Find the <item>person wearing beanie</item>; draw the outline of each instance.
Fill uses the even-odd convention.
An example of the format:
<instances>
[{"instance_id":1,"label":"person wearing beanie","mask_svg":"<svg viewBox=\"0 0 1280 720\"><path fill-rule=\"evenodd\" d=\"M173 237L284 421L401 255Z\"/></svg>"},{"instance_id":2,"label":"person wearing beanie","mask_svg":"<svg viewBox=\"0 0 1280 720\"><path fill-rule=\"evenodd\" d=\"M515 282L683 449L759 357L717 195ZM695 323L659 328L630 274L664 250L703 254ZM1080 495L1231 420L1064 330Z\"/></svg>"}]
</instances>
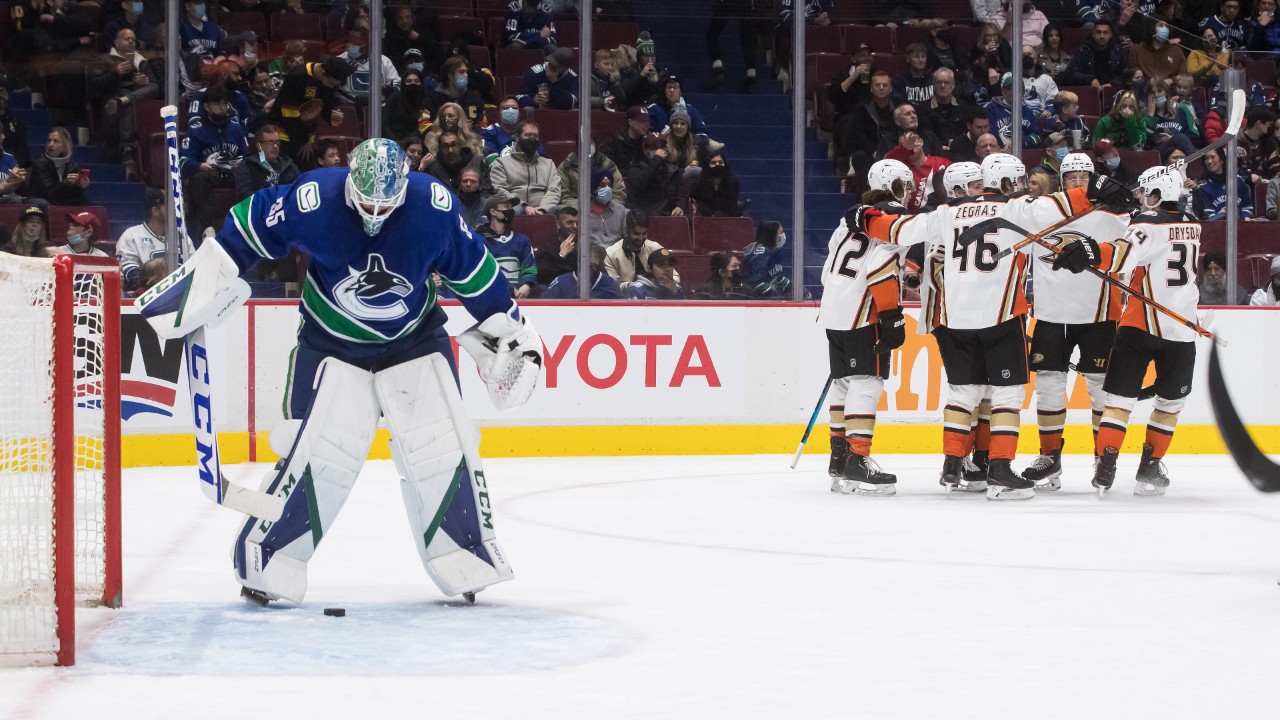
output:
<instances>
[{"instance_id":1,"label":"person wearing beanie","mask_svg":"<svg viewBox=\"0 0 1280 720\"><path fill-rule=\"evenodd\" d=\"M578 81L574 66L574 52L569 48L558 48L548 56L545 62L533 65L523 75L517 96L520 106L544 109L569 110L578 108Z\"/></svg>"},{"instance_id":2,"label":"person wearing beanie","mask_svg":"<svg viewBox=\"0 0 1280 720\"><path fill-rule=\"evenodd\" d=\"M580 161L576 151L567 156L557 169L560 180L561 193L560 204L578 208L578 190ZM597 169L602 169L611 177L613 198L625 205L627 198L626 186L620 170L608 157L598 152L594 142L590 146L589 170L593 175ZM593 179L592 188L598 187L598 181Z\"/></svg>"},{"instance_id":3,"label":"person wearing beanie","mask_svg":"<svg viewBox=\"0 0 1280 720\"><path fill-rule=\"evenodd\" d=\"M581 221L586 224L586 233L592 245L607 247L620 239L625 231L626 209L618 199L617 194L613 187L613 178L616 173L616 169L612 171L601 166L592 167L591 179L593 194L586 212L581 216Z\"/></svg>"},{"instance_id":4,"label":"person wearing beanie","mask_svg":"<svg viewBox=\"0 0 1280 720\"><path fill-rule=\"evenodd\" d=\"M1250 297L1249 306L1275 306L1280 305L1280 255L1272 258L1270 269L1270 280L1264 287L1259 289Z\"/></svg>"},{"instance_id":5,"label":"person wearing beanie","mask_svg":"<svg viewBox=\"0 0 1280 720\"><path fill-rule=\"evenodd\" d=\"M686 102L682 93L682 83L676 75L666 75L661 84L661 95L658 101L647 106L650 122L650 129L654 132L665 132L671 121L671 114L678 108L684 111L691 131L696 135L704 135L709 132L706 124L696 108Z\"/></svg>"}]
</instances>

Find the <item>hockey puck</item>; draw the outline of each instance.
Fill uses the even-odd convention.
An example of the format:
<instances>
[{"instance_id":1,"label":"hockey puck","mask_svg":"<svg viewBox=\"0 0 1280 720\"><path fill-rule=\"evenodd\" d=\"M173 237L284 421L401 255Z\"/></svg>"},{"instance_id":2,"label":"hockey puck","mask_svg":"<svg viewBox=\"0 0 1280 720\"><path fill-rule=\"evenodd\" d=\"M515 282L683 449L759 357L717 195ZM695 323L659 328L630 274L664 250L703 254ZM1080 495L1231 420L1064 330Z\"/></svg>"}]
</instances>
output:
<instances>
[{"instance_id":1,"label":"hockey puck","mask_svg":"<svg viewBox=\"0 0 1280 720\"><path fill-rule=\"evenodd\" d=\"M346 612L344 608L325 608L323 612L324 616L339 617L345 617Z\"/></svg>"}]
</instances>

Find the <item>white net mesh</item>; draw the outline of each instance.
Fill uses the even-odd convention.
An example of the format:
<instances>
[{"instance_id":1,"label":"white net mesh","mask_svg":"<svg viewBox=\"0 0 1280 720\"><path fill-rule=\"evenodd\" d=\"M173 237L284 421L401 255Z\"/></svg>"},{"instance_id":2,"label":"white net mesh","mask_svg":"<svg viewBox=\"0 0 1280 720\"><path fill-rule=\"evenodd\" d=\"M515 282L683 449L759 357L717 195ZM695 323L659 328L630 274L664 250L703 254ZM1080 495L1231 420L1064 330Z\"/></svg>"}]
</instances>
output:
<instances>
[{"instance_id":1,"label":"white net mesh","mask_svg":"<svg viewBox=\"0 0 1280 720\"><path fill-rule=\"evenodd\" d=\"M64 540L75 542L77 601L100 601L105 571L103 477L104 459L102 279L98 274L77 274L73 290L75 297L75 351L72 358L57 358L57 362L75 363L75 397L65 407L73 410L75 422L75 529L67 538L57 531L54 521L53 444L54 412L53 398L55 273L51 262L0 254L0 417L0 655L36 655L56 652L58 611L54 597L54 545Z\"/></svg>"}]
</instances>

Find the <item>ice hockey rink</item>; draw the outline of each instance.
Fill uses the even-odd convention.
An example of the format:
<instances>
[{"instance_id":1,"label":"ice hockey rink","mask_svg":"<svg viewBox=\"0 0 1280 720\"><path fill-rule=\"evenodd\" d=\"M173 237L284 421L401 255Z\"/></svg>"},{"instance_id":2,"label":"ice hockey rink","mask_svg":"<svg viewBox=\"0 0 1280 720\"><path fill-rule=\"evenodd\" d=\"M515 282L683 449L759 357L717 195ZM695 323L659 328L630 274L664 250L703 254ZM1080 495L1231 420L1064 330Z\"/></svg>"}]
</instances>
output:
<instances>
[{"instance_id":1,"label":"ice hockey rink","mask_svg":"<svg viewBox=\"0 0 1280 720\"><path fill-rule=\"evenodd\" d=\"M498 536L515 569L515 580L481 593L474 607L443 598L424 574L411 544L394 472L388 462L371 462L312 564L306 603L259 609L239 600L228 552L240 516L205 501L189 468L127 470L124 486L125 608L81 610L76 667L0 670L0 718L430 718L1272 718L1280 701L1280 499L1256 493L1225 456L1173 456L1168 463L1174 484L1163 499L1131 496L1135 457L1122 457L1116 489L1101 503L1088 486L1087 458L1069 457L1064 491L1025 502L989 502L979 495L945 498L935 481L938 457L889 455L880 462L901 477L896 498L845 497L828 493L824 457L814 455L793 472L781 456L489 460L486 467L494 495ZM234 479L253 482L267 466L228 466ZM342 619L323 615L326 607L346 608Z\"/></svg>"}]
</instances>

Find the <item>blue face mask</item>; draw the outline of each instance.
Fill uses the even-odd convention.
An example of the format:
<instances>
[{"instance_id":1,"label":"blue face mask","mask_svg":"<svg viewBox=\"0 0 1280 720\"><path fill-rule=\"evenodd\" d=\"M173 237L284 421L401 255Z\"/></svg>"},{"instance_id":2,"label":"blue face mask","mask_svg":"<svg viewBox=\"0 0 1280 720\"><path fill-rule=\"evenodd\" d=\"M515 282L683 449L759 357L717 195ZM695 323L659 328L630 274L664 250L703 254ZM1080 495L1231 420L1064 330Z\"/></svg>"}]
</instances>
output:
<instances>
[{"instance_id":1,"label":"blue face mask","mask_svg":"<svg viewBox=\"0 0 1280 720\"><path fill-rule=\"evenodd\" d=\"M468 88L469 82L469 77L466 75L455 76L455 87L460 90L464 90Z\"/></svg>"},{"instance_id":2,"label":"blue face mask","mask_svg":"<svg viewBox=\"0 0 1280 720\"><path fill-rule=\"evenodd\" d=\"M144 4L141 2L133 2L130 7L131 12L136 15L142 15L144 11Z\"/></svg>"},{"instance_id":3,"label":"blue face mask","mask_svg":"<svg viewBox=\"0 0 1280 720\"><path fill-rule=\"evenodd\" d=\"M1110 170L1114 170L1119 167L1120 162L1120 158L1117 154L1117 156L1110 157L1105 160L1106 167Z\"/></svg>"},{"instance_id":4,"label":"blue face mask","mask_svg":"<svg viewBox=\"0 0 1280 720\"><path fill-rule=\"evenodd\" d=\"M202 3L194 6L194 14L198 17L202 18L206 16L206 5Z\"/></svg>"},{"instance_id":5,"label":"blue face mask","mask_svg":"<svg viewBox=\"0 0 1280 720\"><path fill-rule=\"evenodd\" d=\"M1069 153L1071 149L1063 147L1055 149L1054 153L1057 160L1062 161Z\"/></svg>"},{"instance_id":6,"label":"blue face mask","mask_svg":"<svg viewBox=\"0 0 1280 720\"><path fill-rule=\"evenodd\" d=\"M519 108L503 108L500 112L500 118L503 123L509 125L515 124L519 118Z\"/></svg>"},{"instance_id":7,"label":"blue face mask","mask_svg":"<svg viewBox=\"0 0 1280 720\"><path fill-rule=\"evenodd\" d=\"M599 188L596 192L596 196L600 203L606 205L613 199L613 192L612 187L608 186Z\"/></svg>"},{"instance_id":8,"label":"blue face mask","mask_svg":"<svg viewBox=\"0 0 1280 720\"><path fill-rule=\"evenodd\" d=\"M779 250L786 246L787 241L787 237L784 231L778 238L778 239L774 249Z\"/></svg>"},{"instance_id":9,"label":"blue face mask","mask_svg":"<svg viewBox=\"0 0 1280 720\"><path fill-rule=\"evenodd\" d=\"M1157 96L1155 100L1155 104L1157 108L1162 108L1166 106L1167 102L1167 96Z\"/></svg>"},{"instance_id":10,"label":"blue face mask","mask_svg":"<svg viewBox=\"0 0 1280 720\"><path fill-rule=\"evenodd\" d=\"M82 241L83 235L78 233L76 234L68 234L67 238L68 244L72 246L77 245Z\"/></svg>"},{"instance_id":11,"label":"blue face mask","mask_svg":"<svg viewBox=\"0 0 1280 720\"><path fill-rule=\"evenodd\" d=\"M356 45L349 45L347 49L347 55L352 58L357 58L360 54L360 46Z\"/></svg>"},{"instance_id":12,"label":"blue face mask","mask_svg":"<svg viewBox=\"0 0 1280 720\"><path fill-rule=\"evenodd\" d=\"M1169 27L1162 25L1156 28L1154 34L1155 38L1161 41L1167 41L1169 37Z\"/></svg>"}]
</instances>

